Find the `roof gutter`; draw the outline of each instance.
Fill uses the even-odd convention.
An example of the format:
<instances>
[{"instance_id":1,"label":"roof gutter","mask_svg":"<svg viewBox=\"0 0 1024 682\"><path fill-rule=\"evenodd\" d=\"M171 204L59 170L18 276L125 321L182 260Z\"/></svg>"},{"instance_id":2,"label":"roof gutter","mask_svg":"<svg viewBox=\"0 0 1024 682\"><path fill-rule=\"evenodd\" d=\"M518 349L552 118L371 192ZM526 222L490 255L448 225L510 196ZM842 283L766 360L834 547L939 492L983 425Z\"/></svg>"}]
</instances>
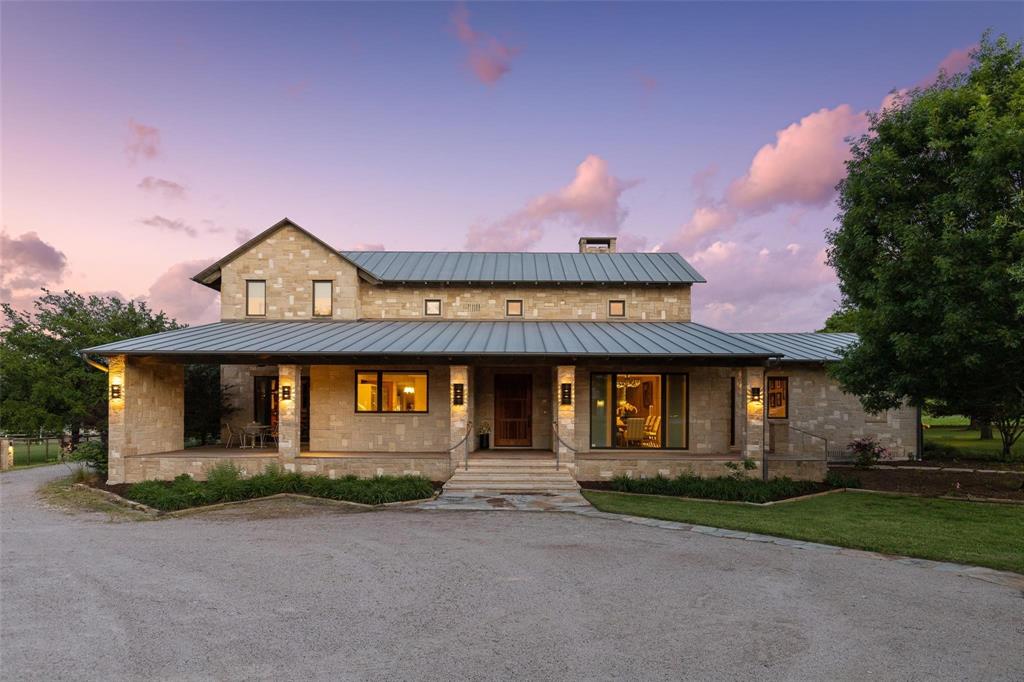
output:
<instances>
[{"instance_id":1,"label":"roof gutter","mask_svg":"<svg viewBox=\"0 0 1024 682\"><path fill-rule=\"evenodd\" d=\"M106 373L109 373L109 367L98 362L89 357L88 353L83 351L79 354L85 363L93 367Z\"/></svg>"}]
</instances>

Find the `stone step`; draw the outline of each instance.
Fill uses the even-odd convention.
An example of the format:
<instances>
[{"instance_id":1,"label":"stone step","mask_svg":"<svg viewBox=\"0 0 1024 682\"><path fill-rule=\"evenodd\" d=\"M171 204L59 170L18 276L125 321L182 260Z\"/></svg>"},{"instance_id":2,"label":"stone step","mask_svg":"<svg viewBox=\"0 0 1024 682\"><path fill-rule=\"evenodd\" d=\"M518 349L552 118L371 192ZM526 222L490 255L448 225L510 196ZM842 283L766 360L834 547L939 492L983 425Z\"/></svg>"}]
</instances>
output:
<instances>
[{"instance_id":1,"label":"stone step","mask_svg":"<svg viewBox=\"0 0 1024 682\"><path fill-rule=\"evenodd\" d=\"M549 474L542 474L518 472L515 471L487 473L469 471L469 472L462 471L455 474L448 480L457 481L488 481L492 480L496 481L515 480L535 481L539 482L546 481L573 481L572 477L563 472L552 472Z\"/></svg>"},{"instance_id":2,"label":"stone step","mask_svg":"<svg viewBox=\"0 0 1024 682\"><path fill-rule=\"evenodd\" d=\"M470 467L478 467L482 468L497 467L516 467L555 468L556 464L555 459L545 460L538 459L533 460L495 459L479 460L470 457L469 464ZM459 464L464 465L465 459Z\"/></svg>"},{"instance_id":3,"label":"stone step","mask_svg":"<svg viewBox=\"0 0 1024 682\"><path fill-rule=\"evenodd\" d=\"M486 491L495 492L538 493L573 491L579 491L579 486L574 483L547 483L538 485L537 483L523 481L519 482L475 482L459 483L450 481L444 485L444 492Z\"/></svg>"}]
</instances>

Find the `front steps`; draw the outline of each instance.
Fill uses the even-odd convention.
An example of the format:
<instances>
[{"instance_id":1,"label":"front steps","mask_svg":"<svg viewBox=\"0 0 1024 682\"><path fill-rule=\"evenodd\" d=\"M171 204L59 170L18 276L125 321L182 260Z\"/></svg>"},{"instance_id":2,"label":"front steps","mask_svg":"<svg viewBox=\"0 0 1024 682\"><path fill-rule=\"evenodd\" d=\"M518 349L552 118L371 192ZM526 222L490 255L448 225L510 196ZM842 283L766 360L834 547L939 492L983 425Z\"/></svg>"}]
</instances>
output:
<instances>
[{"instance_id":1,"label":"front steps","mask_svg":"<svg viewBox=\"0 0 1024 682\"><path fill-rule=\"evenodd\" d=\"M562 494L580 491L580 487L567 469L564 463L557 470L554 454L539 454L503 456L493 451L485 455L470 455L468 470L461 464L443 488L444 493L454 492L462 494L476 492L496 494L503 493L526 494Z\"/></svg>"}]
</instances>

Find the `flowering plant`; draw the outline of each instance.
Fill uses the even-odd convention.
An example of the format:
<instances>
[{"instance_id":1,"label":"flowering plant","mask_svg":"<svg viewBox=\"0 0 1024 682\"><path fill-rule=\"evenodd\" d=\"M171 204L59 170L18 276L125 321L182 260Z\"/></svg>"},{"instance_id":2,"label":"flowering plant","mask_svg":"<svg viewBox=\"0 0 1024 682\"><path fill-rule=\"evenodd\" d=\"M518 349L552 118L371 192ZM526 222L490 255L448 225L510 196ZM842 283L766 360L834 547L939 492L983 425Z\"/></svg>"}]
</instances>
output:
<instances>
[{"instance_id":1,"label":"flowering plant","mask_svg":"<svg viewBox=\"0 0 1024 682\"><path fill-rule=\"evenodd\" d=\"M864 437L853 440L848 446L853 453L855 462L859 466L867 467L877 463L879 460L888 460L892 459L892 452L870 437Z\"/></svg>"}]
</instances>

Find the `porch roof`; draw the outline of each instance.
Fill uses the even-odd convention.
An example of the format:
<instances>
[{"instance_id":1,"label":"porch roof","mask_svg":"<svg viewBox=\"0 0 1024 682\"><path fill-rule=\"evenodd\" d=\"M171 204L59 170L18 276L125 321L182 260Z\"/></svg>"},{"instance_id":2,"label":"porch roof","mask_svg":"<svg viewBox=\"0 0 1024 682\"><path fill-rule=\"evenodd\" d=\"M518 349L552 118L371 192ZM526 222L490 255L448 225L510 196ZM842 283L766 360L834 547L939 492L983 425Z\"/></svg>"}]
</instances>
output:
<instances>
[{"instance_id":1,"label":"porch roof","mask_svg":"<svg viewBox=\"0 0 1024 682\"><path fill-rule=\"evenodd\" d=\"M82 350L97 355L196 356L298 357L307 356L550 356L746 358L764 360L781 355L751 341L692 322L470 321L359 321L233 321L197 326L114 342Z\"/></svg>"},{"instance_id":2,"label":"porch roof","mask_svg":"<svg viewBox=\"0 0 1024 682\"><path fill-rule=\"evenodd\" d=\"M733 336L755 343L769 351L781 354L783 362L833 362L841 359L841 350L857 342L858 336L854 333L826 333L818 332L796 333L764 333L734 333Z\"/></svg>"}]
</instances>

